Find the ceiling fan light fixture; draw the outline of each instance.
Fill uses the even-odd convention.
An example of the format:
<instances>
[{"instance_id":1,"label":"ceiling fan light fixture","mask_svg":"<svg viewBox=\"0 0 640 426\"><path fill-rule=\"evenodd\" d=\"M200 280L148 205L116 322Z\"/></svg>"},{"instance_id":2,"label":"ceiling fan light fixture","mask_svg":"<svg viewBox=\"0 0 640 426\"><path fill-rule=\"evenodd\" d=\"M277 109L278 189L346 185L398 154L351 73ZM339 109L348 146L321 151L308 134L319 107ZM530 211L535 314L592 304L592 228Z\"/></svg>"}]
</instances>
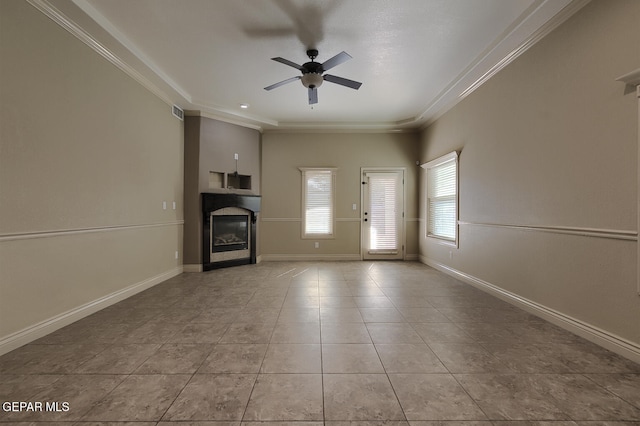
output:
<instances>
[{"instance_id":1,"label":"ceiling fan light fixture","mask_svg":"<svg viewBox=\"0 0 640 426\"><path fill-rule=\"evenodd\" d=\"M322 84L324 80L322 75L318 73L304 73L301 78L301 81L303 85L307 88L316 88L322 85Z\"/></svg>"},{"instance_id":2,"label":"ceiling fan light fixture","mask_svg":"<svg viewBox=\"0 0 640 426\"><path fill-rule=\"evenodd\" d=\"M272 60L297 69L303 74L300 76L292 77L263 88L268 91L297 80L301 81L304 87L308 89L308 98L310 106L318 102L317 88L326 80L331 83L358 90L362 83L333 75L328 74L323 75L324 72L352 58L350 55L343 51L322 63L314 62L318 54L317 49L308 49L307 54L312 61L299 65L286 59L279 57L271 58Z\"/></svg>"}]
</instances>

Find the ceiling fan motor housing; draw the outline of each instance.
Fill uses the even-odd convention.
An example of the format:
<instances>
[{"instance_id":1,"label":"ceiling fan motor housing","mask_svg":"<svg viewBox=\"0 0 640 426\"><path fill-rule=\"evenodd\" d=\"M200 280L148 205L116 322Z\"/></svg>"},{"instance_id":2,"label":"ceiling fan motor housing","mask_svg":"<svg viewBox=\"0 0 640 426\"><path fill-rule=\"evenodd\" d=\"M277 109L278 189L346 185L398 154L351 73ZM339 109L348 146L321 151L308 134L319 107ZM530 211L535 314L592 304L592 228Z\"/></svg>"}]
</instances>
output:
<instances>
[{"instance_id":1,"label":"ceiling fan motor housing","mask_svg":"<svg viewBox=\"0 0 640 426\"><path fill-rule=\"evenodd\" d=\"M324 71L322 64L314 61L318 54L318 50L314 49L310 49L306 52L311 61L303 64L301 70L303 74L301 80L302 84L306 87L312 89L316 88L320 86L324 80L322 74Z\"/></svg>"}]
</instances>

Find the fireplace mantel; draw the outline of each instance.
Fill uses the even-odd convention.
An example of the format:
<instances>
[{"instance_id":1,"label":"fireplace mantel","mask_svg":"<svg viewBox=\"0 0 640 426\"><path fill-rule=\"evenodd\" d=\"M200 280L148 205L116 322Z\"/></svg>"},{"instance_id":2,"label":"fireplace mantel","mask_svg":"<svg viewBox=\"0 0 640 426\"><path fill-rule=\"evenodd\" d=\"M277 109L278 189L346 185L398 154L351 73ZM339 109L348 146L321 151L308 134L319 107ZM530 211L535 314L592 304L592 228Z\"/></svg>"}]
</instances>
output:
<instances>
[{"instance_id":1,"label":"fireplace mantel","mask_svg":"<svg viewBox=\"0 0 640 426\"><path fill-rule=\"evenodd\" d=\"M256 213L260 211L261 197L256 195L249 195L229 193L202 193L202 205L203 213L209 214L216 210L227 207L239 207Z\"/></svg>"},{"instance_id":2,"label":"fireplace mantel","mask_svg":"<svg viewBox=\"0 0 640 426\"><path fill-rule=\"evenodd\" d=\"M201 193L202 203L203 222L202 233L202 259L204 271L225 267L256 263L256 222L257 214L260 210L261 200L261 196L227 193ZM246 210L249 214L250 218L250 254L248 258L212 262L210 254L211 240L211 214L215 211L229 207L234 207Z\"/></svg>"}]
</instances>

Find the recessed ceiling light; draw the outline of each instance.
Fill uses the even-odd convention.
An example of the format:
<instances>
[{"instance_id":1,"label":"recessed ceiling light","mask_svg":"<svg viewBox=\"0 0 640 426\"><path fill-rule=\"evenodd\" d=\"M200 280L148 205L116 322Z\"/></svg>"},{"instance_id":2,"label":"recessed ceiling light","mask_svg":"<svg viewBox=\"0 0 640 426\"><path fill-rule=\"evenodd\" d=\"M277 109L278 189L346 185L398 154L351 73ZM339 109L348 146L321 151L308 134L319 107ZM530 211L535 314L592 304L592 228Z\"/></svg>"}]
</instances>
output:
<instances>
[{"instance_id":1,"label":"recessed ceiling light","mask_svg":"<svg viewBox=\"0 0 640 426\"><path fill-rule=\"evenodd\" d=\"M247 104L242 103L244 104L240 104L240 108L243 109L248 109L249 107L249 105Z\"/></svg>"}]
</instances>

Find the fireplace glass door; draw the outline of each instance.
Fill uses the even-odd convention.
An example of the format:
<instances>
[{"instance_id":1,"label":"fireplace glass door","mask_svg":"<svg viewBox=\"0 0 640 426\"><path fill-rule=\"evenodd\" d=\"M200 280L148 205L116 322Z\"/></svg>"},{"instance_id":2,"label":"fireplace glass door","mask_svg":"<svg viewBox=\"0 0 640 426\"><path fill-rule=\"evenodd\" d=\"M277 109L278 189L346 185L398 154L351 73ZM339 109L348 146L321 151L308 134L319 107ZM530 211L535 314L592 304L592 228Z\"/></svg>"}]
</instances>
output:
<instances>
[{"instance_id":1,"label":"fireplace glass door","mask_svg":"<svg viewBox=\"0 0 640 426\"><path fill-rule=\"evenodd\" d=\"M248 226L249 216L245 215L212 215L212 252L220 252L240 250L246 250L248 247Z\"/></svg>"}]
</instances>

